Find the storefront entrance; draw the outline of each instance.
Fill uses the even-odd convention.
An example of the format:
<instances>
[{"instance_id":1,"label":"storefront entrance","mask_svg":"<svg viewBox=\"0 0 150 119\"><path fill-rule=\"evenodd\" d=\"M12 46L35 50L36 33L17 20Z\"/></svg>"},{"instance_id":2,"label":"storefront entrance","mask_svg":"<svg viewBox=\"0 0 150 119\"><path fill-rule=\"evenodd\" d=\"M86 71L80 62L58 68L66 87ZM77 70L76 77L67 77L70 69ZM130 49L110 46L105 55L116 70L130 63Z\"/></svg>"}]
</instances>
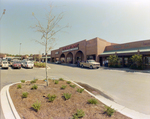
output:
<instances>
[{"instance_id":1,"label":"storefront entrance","mask_svg":"<svg viewBox=\"0 0 150 119\"><path fill-rule=\"evenodd\" d=\"M79 61L80 62L84 60L84 56L82 51L78 51L75 56L75 63L77 63Z\"/></svg>"},{"instance_id":2,"label":"storefront entrance","mask_svg":"<svg viewBox=\"0 0 150 119\"><path fill-rule=\"evenodd\" d=\"M69 52L66 57L67 64L68 63L73 63L73 54L70 52Z\"/></svg>"},{"instance_id":3,"label":"storefront entrance","mask_svg":"<svg viewBox=\"0 0 150 119\"><path fill-rule=\"evenodd\" d=\"M63 64L65 61L65 55L63 54L61 54L60 59L60 60Z\"/></svg>"}]
</instances>

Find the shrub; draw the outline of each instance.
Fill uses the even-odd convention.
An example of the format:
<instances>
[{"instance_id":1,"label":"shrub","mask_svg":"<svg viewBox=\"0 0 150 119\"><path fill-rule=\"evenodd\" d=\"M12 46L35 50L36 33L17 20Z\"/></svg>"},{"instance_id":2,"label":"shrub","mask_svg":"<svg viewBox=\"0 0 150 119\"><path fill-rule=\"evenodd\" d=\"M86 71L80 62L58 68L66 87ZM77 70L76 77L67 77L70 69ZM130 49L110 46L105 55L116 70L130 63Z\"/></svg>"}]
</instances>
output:
<instances>
[{"instance_id":1,"label":"shrub","mask_svg":"<svg viewBox=\"0 0 150 119\"><path fill-rule=\"evenodd\" d=\"M73 119L78 119L84 117L85 115L84 111L81 109L82 110L78 110L76 111L78 112L73 115Z\"/></svg>"},{"instance_id":2,"label":"shrub","mask_svg":"<svg viewBox=\"0 0 150 119\"><path fill-rule=\"evenodd\" d=\"M41 106L41 102L36 101L32 106L37 112L38 112Z\"/></svg>"},{"instance_id":3,"label":"shrub","mask_svg":"<svg viewBox=\"0 0 150 119\"><path fill-rule=\"evenodd\" d=\"M18 90L19 89L23 88L22 87L21 84L17 85Z\"/></svg>"},{"instance_id":4,"label":"shrub","mask_svg":"<svg viewBox=\"0 0 150 119\"><path fill-rule=\"evenodd\" d=\"M35 82L39 79L33 79L33 80L29 82L31 83L37 83Z\"/></svg>"},{"instance_id":5,"label":"shrub","mask_svg":"<svg viewBox=\"0 0 150 119\"><path fill-rule=\"evenodd\" d=\"M88 103L93 104L98 104L98 101L95 99L90 99L89 98Z\"/></svg>"},{"instance_id":6,"label":"shrub","mask_svg":"<svg viewBox=\"0 0 150 119\"><path fill-rule=\"evenodd\" d=\"M45 79L42 80L45 81L46 81L46 77Z\"/></svg>"},{"instance_id":7,"label":"shrub","mask_svg":"<svg viewBox=\"0 0 150 119\"><path fill-rule=\"evenodd\" d=\"M28 94L28 92L23 92L22 94L22 98L27 98Z\"/></svg>"},{"instance_id":8,"label":"shrub","mask_svg":"<svg viewBox=\"0 0 150 119\"><path fill-rule=\"evenodd\" d=\"M25 83L25 80L21 80L21 83Z\"/></svg>"},{"instance_id":9,"label":"shrub","mask_svg":"<svg viewBox=\"0 0 150 119\"><path fill-rule=\"evenodd\" d=\"M45 67L47 65L45 63L39 62L35 62L34 65L36 67Z\"/></svg>"},{"instance_id":10,"label":"shrub","mask_svg":"<svg viewBox=\"0 0 150 119\"><path fill-rule=\"evenodd\" d=\"M109 62L109 66L112 67L116 67L118 65L119 59L117 55L110 55L107 59Z\"/></svg>"},{"instance_id":11,"label":"shrub","mask_svg":"<svg viewBox=\"0 0 150 119\"><path fill-rule=\"evenodd\" d=\"M55 94L51 96L50 95L49 93L47 97L50 99L47 99L51 102L53 102L55 100L56 96Z\"/></svg>"},{"instance_id":12,"label":"shrub","mask_svg":"<svg viewBox=\"0 0 150 119\"><path fill-rule=\"evenodd\" d=\"M67 84L70 84L71 82L72 81L67 81Z\"/></svg>"},{"instance_id":13,"label":"shrub","mask_svg":"<svg viewBox=\"0 0 150 119\"><path fill-rule=\"evenodd\" d=\"M34 79L34 81L37 81L39 79Z\"/></svg>"},{"instance_id":14,"label":"shrub","mask_svg":"<svg viewBox=\"0 0 150 119\"><path fill-rule=\"evenodd\" d=\"M77 86L75 85L70 85L70 87L75 88Z\"/></svg>"},{"instance_id":15,"label":"shrub","mask_svg":"<svg viewBox=\"0 0 150 119\"><path fill-rule=\"evenodd\" d=\"M70 99L72 94L66 93L63 94L63 95L65 99L66 100Z\"/></svg>"},{"instance_id":16,"label":"shrub","mask_svg":"<svg viewBox=\"0 0 150 119\"><path fill-rule=\"evenodd\" d=\"M85 90L83 89L81 89L79 88L78 87L77 92L81 93Z\"/></svg>"},{"instance_id":17,"label":"shrub","mask_svg":"<svg viewBox=\"0 0 150 119\"><path fill-rule=\"evenodd\" d=\"M57 80L55 80L55 84L58 84L60 82Z\"/></svg>"},{"instance_id":18,"label":"shrub","mask_svg":"<svg viewBox=\"0 0 150 119\"><path fill-rule=\"evenodd\" d=\"M62 85L61 89L65 89L67 86L66 85Z\"/></svg>"},{"instance_id":19,"label":"shrub","mask_svg":"<svg viewBox=\"0 0 150 119\"><path fill-rule=\"evenodd\" d=\"M31 89L33 89L33 90L38 88L38 86L37 85L33 85Z\"/></svg>"},{"instance_id":20,"label":"shrub","mask_svg":"<svg viewBox=\"0 0 150 119\"><path fill-rule=\"evenodd\" d=\"M64 81L64 79L63 78L59 78L60 81Z\"/></svg>"},{"instance_id":21,"label":"shrub","mask_svg":"<svg viewBox=\"0 0 150 119\"><path fill-rule=\"evenodd\" d=\"M105 106L105 108L106 108L104 112L109 116L112 116L114 114L115 110L112 108L110 107L112 106L108 107L110 106Z\"/></svg>"}]
</instances>

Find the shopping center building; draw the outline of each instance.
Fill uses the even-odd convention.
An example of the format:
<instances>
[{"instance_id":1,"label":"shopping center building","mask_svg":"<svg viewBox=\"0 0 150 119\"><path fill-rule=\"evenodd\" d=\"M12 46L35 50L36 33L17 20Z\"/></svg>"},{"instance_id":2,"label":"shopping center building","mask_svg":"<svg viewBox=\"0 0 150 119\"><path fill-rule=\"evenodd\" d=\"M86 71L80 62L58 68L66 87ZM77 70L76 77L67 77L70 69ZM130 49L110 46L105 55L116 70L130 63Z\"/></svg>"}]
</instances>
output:
<instances>
[{"instance_id":1,"label":"shopping center building","mask_svg":"<svg viewBox=\"0 0 150 119\"><path fill-rule=\"evenodd\" d=\"M129 59L132 55L137 54L142 54L143 56L143 61L144 61L147 68L150 68L150 40L144 40L135 42L131 42L122 44L111 43L107 41L97 37L96 38L88 40L83 40L79 42L62 47L61 47L58 49L51 51L51 62L60 61L66 63L77 63L77 61L85 61L89 59L93 59L98 62L100 62L101 66L104 65L104 61L111 55L117 55L122 63L121 65L124 67L126 67L129 61Z\"/></svg>"}]
</instances>

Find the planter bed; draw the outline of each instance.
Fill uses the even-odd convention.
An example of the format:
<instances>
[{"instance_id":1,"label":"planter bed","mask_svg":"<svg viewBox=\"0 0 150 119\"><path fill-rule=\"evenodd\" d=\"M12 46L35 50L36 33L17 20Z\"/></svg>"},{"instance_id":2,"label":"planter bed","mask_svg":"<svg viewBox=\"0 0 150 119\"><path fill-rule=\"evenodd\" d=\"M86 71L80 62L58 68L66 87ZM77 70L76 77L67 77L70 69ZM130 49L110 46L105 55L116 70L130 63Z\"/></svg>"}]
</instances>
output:
<instances>
[{"instance_id":1,"label":"planter bed","mask_svg":"<svg viewBox=\"0 0 150 119\"><path fill-rule=\"evenodd\" d=\"M81 109L84 111L85 115L82 119L108 119L129 119L129 118L123 115L118 112L116 112L110 117L105 113L104 112L105 109L104 104L99 101L98 100L98 104L94 105L95 104L89 104L87 100L93 98L95 98L89 94L85 91L81 93L77 92L78 86L74 88L69 85L66 81L61 81L57 84L54 83L54 80L49 80L49 85L47 88L46 83L46 82L42 80L39 80L35 83L31 84L30 81L23 83L13 84L15 85L10 86L9 90L11 98L18 113L22 119L71 119L73 116L77 111L77 109ZM41 103L41 107L40 109L37 113L32 106L37 100ZM53 102L49 102L47 96L48 94L52 95L56 94L56 98ZM65 93L71 93L72 95L70 99L66 100L65 99L63 95ZM22 93L24 92L28 92L28 97L26 98L22 98ZM31 87L36 84L39 87L35 90L31 90ZM65 89L61 89L62 85L66 85L67 86ZM20 84L21 84L21 90L16 87Z\"/></svg>"}]
</instances>

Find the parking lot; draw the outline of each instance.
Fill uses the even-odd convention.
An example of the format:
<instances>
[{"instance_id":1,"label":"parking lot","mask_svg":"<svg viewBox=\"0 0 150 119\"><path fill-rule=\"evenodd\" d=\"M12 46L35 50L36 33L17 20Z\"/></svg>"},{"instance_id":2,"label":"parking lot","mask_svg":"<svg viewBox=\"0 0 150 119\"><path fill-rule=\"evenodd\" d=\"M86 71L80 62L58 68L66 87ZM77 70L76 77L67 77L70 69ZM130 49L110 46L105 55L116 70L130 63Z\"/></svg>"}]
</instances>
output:
<instances>
[{"instance_id":1,"label":"parking lot","mask_svg":"<svg viewBox=\"0 0 150 119\"><path fill-rule=\"evenodd\" d=\"M150 83L149 76L150 78L150 73L138 73L130 72L115 70L108 70L101 68L97 69L93 69L77 67L73 65L67 66L69 65L57 64L48 64L48 66L52 69L48 69L48 78L52 78L56 79L60 77L61 77L67 80L73 80L73 81L85 83L91 86L100 90L111 97L117 103L127 107L128 108L132 109L145 114L150 114L150 106L149 108L150 102L149 103L150 97L149 93L150 87ZM14 83L16 82L20 82L20 80L31 80L35 78L42 79L46 78L45 77L45 68L38 68L28 69L24 68L18 69L12 69L10 66L9 69L0 69L1 77L1 88L8 84Z\"/></svg>"}]
</instances>

